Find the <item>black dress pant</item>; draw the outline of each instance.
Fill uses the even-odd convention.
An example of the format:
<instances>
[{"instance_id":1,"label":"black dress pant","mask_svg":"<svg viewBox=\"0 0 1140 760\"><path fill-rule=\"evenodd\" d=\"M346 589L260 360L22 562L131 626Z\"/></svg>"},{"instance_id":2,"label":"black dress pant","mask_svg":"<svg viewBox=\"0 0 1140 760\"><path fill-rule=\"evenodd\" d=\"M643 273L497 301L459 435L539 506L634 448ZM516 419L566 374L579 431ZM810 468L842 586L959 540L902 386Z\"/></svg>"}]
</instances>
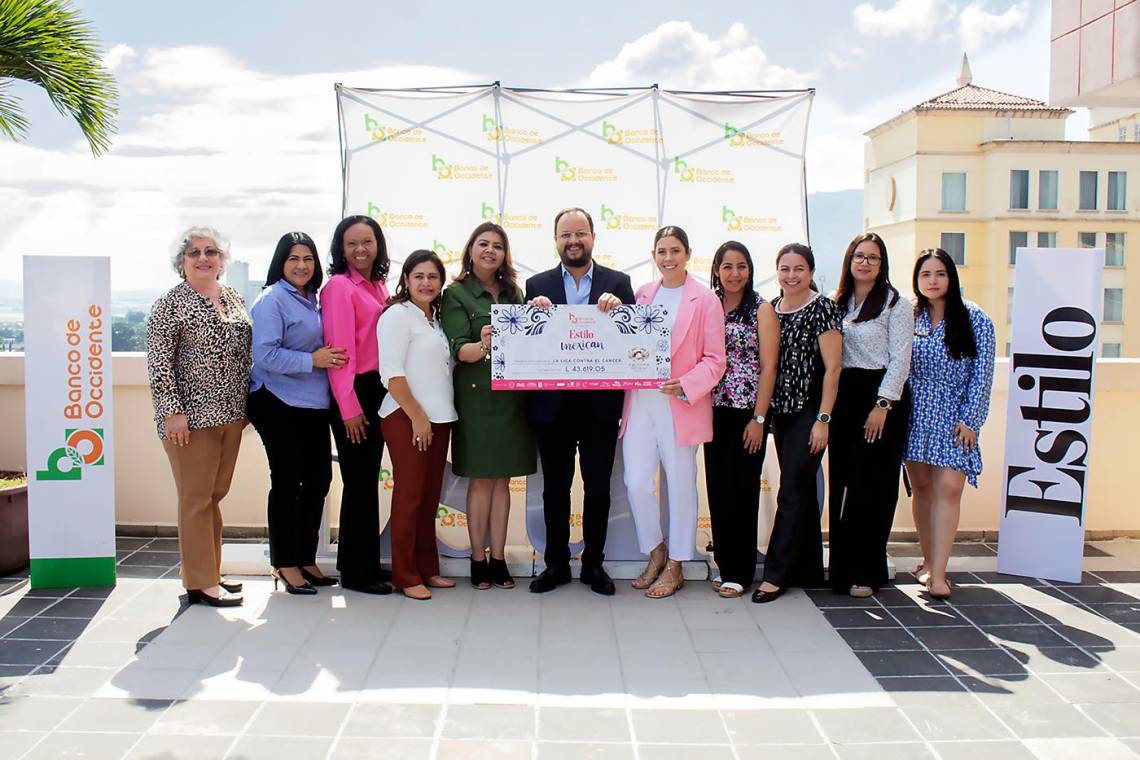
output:
<instances>
[{"instance_id":1,"label":"black dress pant","mask_svg":"<svg viewBox=\"0 0 1140 760\"><path fill-rule=\"evenodd\" d=\"M822 543L819 500L817 493L817 474L824 451L812 455L809 448L810 434L818 408L817 400L798 412L774 415L773 432L780 469L780 482L777 497L777 510L765 560L763 580L780 588L821 585L823 580Z\"/></svg>"},{"instance_id":2,"label":"black dress pant","mask_svg":"<svg viewBox=\"0 0 1140 760\"><path fill-rule=\"evenodd\" d=\"M332 476L328 409L308 409L287 405L264 386L249 396L247 407L249 419L262 439L270 469L270 487L267 512L271 566L276 567L310 566L315 564L322 513Z\"/></svg>"},{"instance_id":3,"label":"black dress pant","mask_svg":"<svg viewBox=\"0 0 1140 760\"><path fill-rule=\"evenodd\" d=\"M834 592L846 594L852 585L862 585L878 590L888 579L886 550L897 504L903 452L905 448L910 407L909 389L905 389L901 397L887 414L881 438L868 444L864 431L865 422L878 397L878 388L886 370L842 369L829 444L829 578Z\"/></svg>"},{"instance_id":4,"label":"black dress pant","mask_svg":"<svg viewBox=\"0 0 1140 760\"><path fill-rule=\"evenodd\" d=\"M591 407L591 399L583 392L565 392L556 418L552 424L534 426L543 477L543 494L546 541L544 560L547 567L567 566L570 559L569 543L570 535L571 488L575 470L575 453L579 457L583 483L583 531L584 547L581 557L582 566L599 565L603 562L610 507L610 483L619 428L618 419L597 415Z\"/></svg>"},{"instance_id":5,"label":"black dress pant","mask_svg":"<svg viewBox=\"0 0 1140 760\"><path fill-rule=\"evenodd\" d=\"M753 410L713 406L713 439L703 445L707 498L710 515L714 556L722 581L737 583L747 589L754 581L757 553L758 512L767 430L757 453L749 453L743 444L743 432L753 417Z\"/></svg>"},{"instance_id":6,"label":"black dress pant","mask_svg":"<svg viewBox=\"0 0 1140 760\"><path fill-rule=\"evenodd\" d=\"M337 567L344 579L354 584L376 583L380 577L379 523L379 478L384 441L382 436L378 411L386 392L381 383L379 371L357 374L353 386L367 423L366 439L359 444L349 441L340 412L335 402L331 413L333 437L336 443L343 487L339 527Z\"/></svg>"}]
</instances>

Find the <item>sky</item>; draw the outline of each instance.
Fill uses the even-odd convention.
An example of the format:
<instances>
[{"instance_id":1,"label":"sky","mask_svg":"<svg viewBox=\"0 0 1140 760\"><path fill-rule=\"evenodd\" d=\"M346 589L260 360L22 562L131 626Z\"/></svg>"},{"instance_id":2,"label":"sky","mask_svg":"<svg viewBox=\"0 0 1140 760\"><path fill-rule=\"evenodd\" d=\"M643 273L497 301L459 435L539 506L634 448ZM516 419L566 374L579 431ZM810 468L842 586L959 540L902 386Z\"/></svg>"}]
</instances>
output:
<instances>
[{"instance_id":1,"label":"sky","mask_svg":"<svg viewBox=\"0 0 1140 760\"><path fill-rule=\"evenodd\" d=\"M334 86L395 87L501 82L504 86L549 87L650 85L680 89L740 89L816 88L806 156L808 193L862 188L864 132L928 98L954 88L963 51L969 54L975 84L1045 100L1048 95L1050 5L1048 0L758 0L734 4L631 0L552 5L504 0L496 3L267 1L170 3L136 0L90 0L74 3L92 22L120 90L119 128L111 151L94 159L73 123L57 114L34 87L16 85L33 124L30 138L17 144L0 136L0 280L20 280L20 257L26 254L111 255L113 288L159 290L176 283L167 255L173 238L190 224L209 224L229 236L234 257L251 262L251 277L264 270L278 236L292 229L308 230L325 248L340 211L340 170ZM1068 120L1069 139L1084 139L1088 116L1082 111Z\"/></svg>"}]
</instances>

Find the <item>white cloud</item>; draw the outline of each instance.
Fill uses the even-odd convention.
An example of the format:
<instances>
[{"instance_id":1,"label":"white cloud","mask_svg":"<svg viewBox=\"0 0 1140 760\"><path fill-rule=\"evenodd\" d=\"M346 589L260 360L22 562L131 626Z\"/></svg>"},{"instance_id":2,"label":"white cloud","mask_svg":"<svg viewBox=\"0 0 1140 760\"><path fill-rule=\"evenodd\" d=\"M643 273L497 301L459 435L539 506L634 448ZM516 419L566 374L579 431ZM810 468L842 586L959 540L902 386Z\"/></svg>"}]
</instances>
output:
<instances>
[{"instance_id":1,"label":"white cloud","mask_svg":"<svg viewBox=\"0 0 1140 760\"><path fill-rule=\"evenodd\" d=\"M1025 26L1030 14L1030 2L1023 0L1011 6L1003 12L993 13L986 11L986 2L973 2L961 11L958 18L959 37L964 50L970 53L979 50L987 39L1020 29Z\"/></svg>"},{"instance_id":2,"label":"white cloud","mask_svg":"<svg viewBox=\"0 0 1140 760\"><path fill-rule=\"evenodd\" d=\"M951 19L955 13L955 6L946 0L896 0L890 8L880 9L869 3L862 3L854 8L853 17L856 28L860 33L869 36L889 38L903 36L910 36L920 40L928 38L936 28Z\"/></svg>"},{"instance_id":3,"label":"white cloud","mask_svg":"<svg viewBox=\"0 0 1140 760\"><path fill-rule=\"evenodd\" d=\"M688 21L669 21L632 42L626 43L616 57L595 67L586 81L586 86L611 86L615 84L647 84L656 82L667 88L684 89L738 88L742 89L793 88L806 86L807 75L790 68L773 64L743 23L735 23L721 37L716 38L697 30Z\"/></svg>"},{"instance_id":4,"label":"white cloud","mask_svg":"<svg viewBox=\"0 0 1140 760\"><path fill-rule=\"evenodd\" d=\"M195 223L211 224L230 236L235 258L250 261L253 272L265 268L277 238L288 229L305 229L327 248L327 238L339 217L341 195L334 83L402 87L427 83L485 81L476 73L438 67L389 65L367 70L288 75L270 74L252 69L226 51L205 46L147 50L134 54L112 48L120 90L132 109L120 115L121 130L108 153L95 160L83 142L54 151L0 139L0 166L4 167L3 191L0 195L0 258L5 262L1 279L19 275L18 255L57 252L59 230L84 253L112 255L114 287L159 289L174 282L165 258L170 242L181 229Z\"/></svg>"},{"instance_id":5,"label":"white cloud","mask_svg":"<svg viewBox=\"0 0 1140 760\"><path fill-rule=\"evenodd\" d=\"M104 56L103 63L106 68L113 71L119 67L126 60L136 57L137 53L130 45L120 44L112 47Z\"/></svg>"}]
</instances>

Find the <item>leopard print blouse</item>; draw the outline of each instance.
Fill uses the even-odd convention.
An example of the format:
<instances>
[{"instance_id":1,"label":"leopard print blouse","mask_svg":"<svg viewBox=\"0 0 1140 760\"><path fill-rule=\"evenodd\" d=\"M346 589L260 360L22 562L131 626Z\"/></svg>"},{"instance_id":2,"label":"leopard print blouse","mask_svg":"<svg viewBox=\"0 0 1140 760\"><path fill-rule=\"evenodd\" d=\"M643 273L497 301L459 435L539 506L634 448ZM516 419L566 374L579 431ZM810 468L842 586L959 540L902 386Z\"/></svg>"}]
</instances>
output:
<instances>
[{"instance_id":1,"label":"leopard print blouse","mask_svg":"<svg viewBox=\"0 0 1140 760\"><path fill-rule=\"evenodd\" d=\"M252 363L251 344L251 324L241 296L232 288L220 284L221 315L209 298L194 291L185 281L161 296L154 304L147 321L147 366L159 437L165 437L164 417L174 414L186 414L190 430L214 427L243 419L246 415L246 400Z\"/></svg>"}]
</instances>

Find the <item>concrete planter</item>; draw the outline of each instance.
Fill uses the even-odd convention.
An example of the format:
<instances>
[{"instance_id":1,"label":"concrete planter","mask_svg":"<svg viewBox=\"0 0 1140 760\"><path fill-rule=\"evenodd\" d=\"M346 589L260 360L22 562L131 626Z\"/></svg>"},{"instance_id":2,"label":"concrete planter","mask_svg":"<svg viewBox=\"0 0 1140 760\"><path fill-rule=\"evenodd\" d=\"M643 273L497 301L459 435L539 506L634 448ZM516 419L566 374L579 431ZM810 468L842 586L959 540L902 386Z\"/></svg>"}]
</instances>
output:
<instances>
[{"instance_id":1,"label":"concrete planter","mask_svg":"<svg viewBox=\"0 0 1140 760\"><path fill-rule=\"evenodd\" d=\"M10 574L26 568L29 563L28 501L26 484L0 488L0 576Z\"/></svg>"}]
</instances>

